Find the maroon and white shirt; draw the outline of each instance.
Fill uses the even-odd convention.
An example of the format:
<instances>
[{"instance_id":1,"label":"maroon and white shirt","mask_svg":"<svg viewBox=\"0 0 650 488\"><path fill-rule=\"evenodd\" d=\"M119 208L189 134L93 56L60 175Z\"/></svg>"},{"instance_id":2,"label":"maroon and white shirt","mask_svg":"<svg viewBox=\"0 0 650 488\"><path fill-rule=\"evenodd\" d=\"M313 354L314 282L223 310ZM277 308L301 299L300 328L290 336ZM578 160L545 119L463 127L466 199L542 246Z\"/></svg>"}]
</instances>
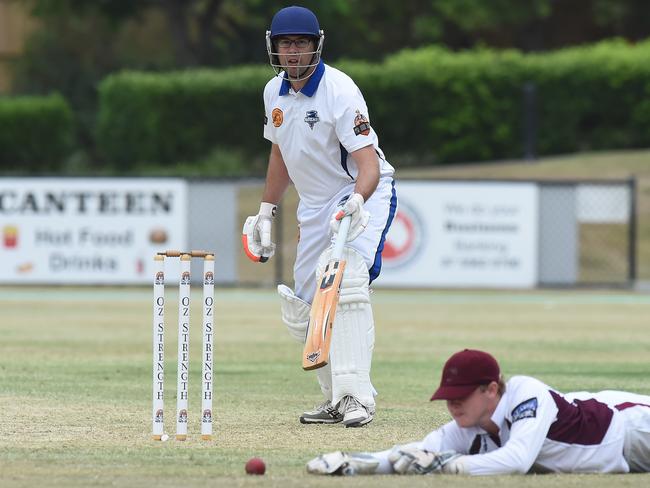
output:
<instances>
[{"instance_id":1,"label":"maroon and white shirt","mask_svg":"<svg viewBox=\"0 0 650 488\"><path fill-rule=\"evenodd\" d=\"M624 422L617 411L606 404L593 398L569 399L540 381L526 376L514 376L507 382L506 389L491 419L499 428L498 436L491 435L479 427L461 428L453 421L430 433L421 443L421 448L432 452L452 450L465 455L459 459L466 473L473 475L503 474L537 472L603 473L624 473L629 471L629 467L623 455L625 436Z\"/></svg>"}]
</instances>

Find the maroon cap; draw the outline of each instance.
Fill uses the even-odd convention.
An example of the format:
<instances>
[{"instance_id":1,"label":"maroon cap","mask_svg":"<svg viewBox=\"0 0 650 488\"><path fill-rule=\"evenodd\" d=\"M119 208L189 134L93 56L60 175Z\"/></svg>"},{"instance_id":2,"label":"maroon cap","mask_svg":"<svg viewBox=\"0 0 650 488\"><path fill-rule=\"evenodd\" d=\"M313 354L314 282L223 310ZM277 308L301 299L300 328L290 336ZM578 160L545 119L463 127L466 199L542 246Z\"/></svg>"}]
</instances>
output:
<instances>
[{"instance_id":1,"label":"maroon cap","mask_svg":"<svg viewBox=\"0 0 650 488\"><path fill-rule=\"evenodd\" d=\"M452 355L444 365L440 385L431 398L431 400L452 400L465 398L473 392L478 386L488 384L493 381L498 382L500 377L500 368L494 357L483 351L466 349Z\"/></svg>"}]
</instances>

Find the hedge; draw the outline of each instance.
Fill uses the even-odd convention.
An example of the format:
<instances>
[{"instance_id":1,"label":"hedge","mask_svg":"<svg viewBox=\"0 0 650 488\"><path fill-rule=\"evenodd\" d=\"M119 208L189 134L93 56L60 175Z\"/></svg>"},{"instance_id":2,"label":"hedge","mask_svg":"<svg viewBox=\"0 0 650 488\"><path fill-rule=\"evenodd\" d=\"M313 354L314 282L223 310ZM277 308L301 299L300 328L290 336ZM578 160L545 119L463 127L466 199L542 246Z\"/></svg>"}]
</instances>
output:
<instances>
[{"instance_id":1,"label":"hedge","mask_svg":"<svg viewBox=\"0 0 650 488\"><path fill-rule=\"evenodd\" d=\"M70 153L74 137L74 124L71 110L64 98L58 94L48 96L25 96L10 98L0 97L0 169L6 173L27 173L36 171L56 172Z\"/></svg>"},{"instance_id":2,"label":"hedge","mask_svg":"<svg viewBox=\"0 0 650 488\"><path fill-rule=\"evenodd\" d=\"M368 103L371 121L380 136L380 142L389 159L400 165L402 161L413 163L472 161L517 158L523 154L523 86L531 81L537 87L539 114L538 152L541 156L587 149L650 147L650 40L632 46L616 39L594 45L537 54L481 49L456 53L437 47L403 51L378 64L356 61L342 61L336 64L353 78L361 88ZM262 137L262 89L272 74L268 66L249 66L222 70L203 70L156 74L128 72L112 75L101 84L98 142L105 159L125 170L141 163L167 164L201 158L216 148L244 148L252 154L264 156L269 147Z\"/></svg>"},{"instance_id":3,"label":"hedge","mask_svg":"<svg viewBox=\"0 0 650 488\"><path fill-rule=\"evenodd\" d=\"M260 150L267 146L260 140L263 115L261 90L269 77L270 68L254 66L225 70L196 70L162 74L125 72L110 76L100 85L100 105L98 125L98 145L105 158L120 169L128 169L138 163L158 163L164 165L200 158L219 146L245 147Z\"/></svg>"}]
</instances>

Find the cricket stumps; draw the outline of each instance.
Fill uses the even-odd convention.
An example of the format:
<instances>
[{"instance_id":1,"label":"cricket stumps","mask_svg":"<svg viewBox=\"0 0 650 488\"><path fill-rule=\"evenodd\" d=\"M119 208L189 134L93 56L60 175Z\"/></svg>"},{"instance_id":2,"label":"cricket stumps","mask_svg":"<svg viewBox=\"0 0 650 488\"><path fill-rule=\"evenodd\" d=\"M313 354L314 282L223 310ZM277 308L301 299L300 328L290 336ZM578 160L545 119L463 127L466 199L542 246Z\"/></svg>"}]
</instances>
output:
<instances>
[{"instance_id":1,"label":"cricket stumps","mask_svg":"<svg viewBox=\"0 0 650 488\"><path fill-rule=\"evenodd\" d=\"M214 254L206 251L181 251L169 250L157 253L154 257L153 302L153 376L152 431L154 440L162 440L164 433L164 347L165 321L165 258L180 258L179 300L178 307L177 401L176 410L176 440L186 440L188 435L189 363L191 288L191 258L199 258L203 260L203 293L202 302L203 322L202 333L201 414L200 419L202 440L212 439L213 363L214 272Z\"/></svg>"}]
</instances>

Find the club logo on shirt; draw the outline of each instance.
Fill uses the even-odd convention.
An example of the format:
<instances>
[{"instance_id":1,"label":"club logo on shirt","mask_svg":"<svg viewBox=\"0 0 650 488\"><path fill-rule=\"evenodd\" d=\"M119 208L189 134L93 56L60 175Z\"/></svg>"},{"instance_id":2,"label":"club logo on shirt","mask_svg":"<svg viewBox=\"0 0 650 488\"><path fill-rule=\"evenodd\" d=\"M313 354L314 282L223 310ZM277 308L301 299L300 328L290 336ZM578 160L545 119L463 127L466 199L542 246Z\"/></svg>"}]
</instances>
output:
<instances>
[{"instance_id":1,"label":"club logo on shirt","mask_svg":"<svg viewBox=\"0 0 650 488\"><path fill-rule=\"evenodd\" d=\"M306 113L306 118L305 116L304 120L309 126L312 131L314 126L317 122L321 121L319 120L318 114L316 110L308 110Z\"/></svg>"},{"instance_id":2,"label":"club logo on shirt","mask_svg":"<svg viewBox=\"0 0 650 488\"><path fill-rule=\"evenodd\" d=\"M536 411L538 407L538 402L536 396L523 402L518 405L513 409L511 414L513 423L519 420L527 418L536 418Z\"/></svg>"},{"instance_id":3,"label":"club logo on shirt","mask_svg":"<svg viewBox=\"0 0 650 488\"><path fill-rule=\"evenodd\" d=\"M370 125L368 120L365 115L361 114L359 110L356 110L356 114L354 121L354 131L355 135L362 135L367 136L370 132Z\"/></svg>"},{"instance_id":4,"label":"club logo on shirt","mask_svg":"<svg viewBox=\"0 0 650 488\"><path fill-rule=\"evenodd\" d=\"M283 113L281 109L279 108L274 108L271 115L272 117L273 124L276 128L281 126L283 122Z\"/></svg>"}]
</instances>

